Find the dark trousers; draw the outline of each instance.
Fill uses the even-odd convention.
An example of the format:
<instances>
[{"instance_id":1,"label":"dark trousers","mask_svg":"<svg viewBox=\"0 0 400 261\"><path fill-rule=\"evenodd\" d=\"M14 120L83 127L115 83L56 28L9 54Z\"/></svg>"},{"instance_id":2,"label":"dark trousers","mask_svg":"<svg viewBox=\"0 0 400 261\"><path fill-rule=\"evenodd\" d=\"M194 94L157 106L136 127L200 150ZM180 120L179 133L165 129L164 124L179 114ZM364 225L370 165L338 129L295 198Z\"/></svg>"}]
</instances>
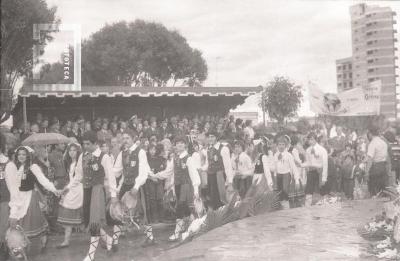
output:
<instances>
[{"instance_id":1,"label":"dark trousers","mask_svg":"<svg viewBox=\"0 0 400 261\"><path fill-rule=\"evenodd\" d=\"M318 170L314 169L313 170L309 170L307 173L307 181L305 190L305 194L307 195L311 195L315 193L320 193L320 174Z\"/></svg>"},{"instance_id":2,"label":"dark trousers","mask_svg":"<svg viewBox=\"0 0 400 261\"><path fill-rule=\"evenodd\" d=\"M385 185L387 173L386 162L379 162L375 163L372 163L372 165L369 172L369 179L368 186L371 196L373 196L377 194L386 187L385 186Z\"/></svg>"},{"instance_id":3,"label":"dark trousers","mask_svg":"<svg viewBox=\"0 0 400 261\"><path fill-rule=\"evenodd\" d=\"M223 204L220 199L219 189L218 188L217 173L208 173L207 178L208 191L209 199L208 205L213 209L217 209L223 205Z\"/></svg>"},{"instance_id":4,"label":"dark trousers","mask_svg":"<svg viewBox=\"0 0 400 261\"><path fill-rule=\"evenodd\" d=\"M90 220L90 213L91 201L92 191L92 187L88 188L84 188L83 207L82 205L83 213L83 224L86 226L84 227L88 227ZM89 228L91 236L99 236L100 234L100 227L91 227Z\"/></svg>"},{"instance_id":5,"label":"dark trousers","mask_svg":"<svg viewBox=\"0 0 400 261\"><path fill-rule=\"evenodd\" d=\"M354 199L354 195L353 197L355 183L354 179L343 178L342 180L343 184L342 183L343 190L345 194L346 198L350 199Z\"/></svg>"},{"instance_id":6,"label":"dark trousers","mask_svg":"<svg viewBox=\"0 0 400 261\"><path fill-rule=\"evenodd\" d=\"M182 184L178 185L175 185L175 192L177 200L176 217L179 219L190 216L191 212L190 206L193 204L193 189L191 184Z\"/></svg>"}]
</instances>

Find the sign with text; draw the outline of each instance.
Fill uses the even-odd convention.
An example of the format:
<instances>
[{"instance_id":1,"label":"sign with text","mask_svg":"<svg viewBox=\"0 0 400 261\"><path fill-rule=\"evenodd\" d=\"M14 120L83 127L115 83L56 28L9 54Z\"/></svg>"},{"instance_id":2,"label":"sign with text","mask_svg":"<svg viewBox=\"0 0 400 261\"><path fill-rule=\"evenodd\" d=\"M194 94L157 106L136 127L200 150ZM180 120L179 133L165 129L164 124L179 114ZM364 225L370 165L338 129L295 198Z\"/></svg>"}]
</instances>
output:
<instances>
[{"instance_id":1,"label":"sign with text","mask_svg":"<svg viewBox=\"0 0 400 261\"><path fill-rule=\"evenodd\" d=\"M336 94L330 93L323 93L319 88L314 85L309 85L309 91L310 107L312 111L318 114L321 114L337 116L353 116L380 115L381 80L370 83L366 88L356 88Z\"/></svg>"}]
</instances>

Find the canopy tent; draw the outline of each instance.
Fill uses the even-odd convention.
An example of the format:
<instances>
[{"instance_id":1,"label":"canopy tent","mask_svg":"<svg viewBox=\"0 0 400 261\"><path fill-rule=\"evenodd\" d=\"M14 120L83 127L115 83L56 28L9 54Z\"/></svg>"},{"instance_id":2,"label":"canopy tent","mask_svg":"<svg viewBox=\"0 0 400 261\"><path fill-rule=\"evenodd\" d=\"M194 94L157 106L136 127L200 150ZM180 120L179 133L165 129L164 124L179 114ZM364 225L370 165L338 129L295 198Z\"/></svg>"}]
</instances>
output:
<instances>
[{"instance_id":1,"label":"canopy tent","mask_svg":"<svg viewBox=\"0 0 400 261\"><path fill-rule=\"evenodd\" d=\"M24 86L20 93L19 101L14 111L14 116L20 119L24 112L24 103L26 106L26 115L30 118L39 112L43 113L50 116L56 116L60 119L71 119L75 116L82 114L87 118L92 119L98 116L110 117L114 115L118 115L124 117L129 117L135 114L143 116L148 115L160 117L167 117L172 115L181 114L187 115L202 114L225 115L233 108L244 103L246 98L262 91L262 87L198 87L194 88L186 87L139 88L115 86L83 86L81 92L55 91L35 91L32 86Z\"/></svg>"}]
</instances>

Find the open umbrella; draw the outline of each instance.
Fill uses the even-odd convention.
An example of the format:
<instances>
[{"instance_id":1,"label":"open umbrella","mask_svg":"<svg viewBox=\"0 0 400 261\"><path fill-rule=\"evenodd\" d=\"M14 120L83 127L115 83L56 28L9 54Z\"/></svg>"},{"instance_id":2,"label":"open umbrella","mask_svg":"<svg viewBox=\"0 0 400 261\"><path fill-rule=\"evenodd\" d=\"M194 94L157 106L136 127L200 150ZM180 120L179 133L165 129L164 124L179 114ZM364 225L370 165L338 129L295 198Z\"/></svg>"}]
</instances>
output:
<instances>
[{"instance_id":1,"label":"open umbrella","mask_svg":"<svg viewBox=\"0 0 400 261\"><path fill-rule=\"evenodd\" d=\"M34 133L24 140L23 139L22 144L23 146L44 145L50 145L55 144L70 143L71 141L69 138L61 134L55 133Z\"/></svg>"}]
</instances>

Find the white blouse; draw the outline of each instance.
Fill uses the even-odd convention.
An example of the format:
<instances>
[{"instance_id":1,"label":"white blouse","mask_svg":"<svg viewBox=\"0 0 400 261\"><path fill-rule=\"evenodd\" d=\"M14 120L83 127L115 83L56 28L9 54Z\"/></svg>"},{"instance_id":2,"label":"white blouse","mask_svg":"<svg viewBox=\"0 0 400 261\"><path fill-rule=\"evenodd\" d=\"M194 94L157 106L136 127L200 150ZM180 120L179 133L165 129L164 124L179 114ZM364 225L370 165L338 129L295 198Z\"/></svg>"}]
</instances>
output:
<instances>
[{"instance_id":1,"label":"white blouse","mask_svg":"<svg viewBox=\"0 0 400 261\"><path fill-rule=\"evenodd\" d=\"M14 178L11 183L10 190L10 218L17 219L22 219L26 214L31 201L32 191L20 191L21 179L24 172L24 166L22 165L17 171L14 176ZM35 176L37 180L45 189L54 193L57 191L53 183L50 182L45 176L40 168L37 164L33 164L30 168L31 171Z\"/></svg>"}]
</instances>

